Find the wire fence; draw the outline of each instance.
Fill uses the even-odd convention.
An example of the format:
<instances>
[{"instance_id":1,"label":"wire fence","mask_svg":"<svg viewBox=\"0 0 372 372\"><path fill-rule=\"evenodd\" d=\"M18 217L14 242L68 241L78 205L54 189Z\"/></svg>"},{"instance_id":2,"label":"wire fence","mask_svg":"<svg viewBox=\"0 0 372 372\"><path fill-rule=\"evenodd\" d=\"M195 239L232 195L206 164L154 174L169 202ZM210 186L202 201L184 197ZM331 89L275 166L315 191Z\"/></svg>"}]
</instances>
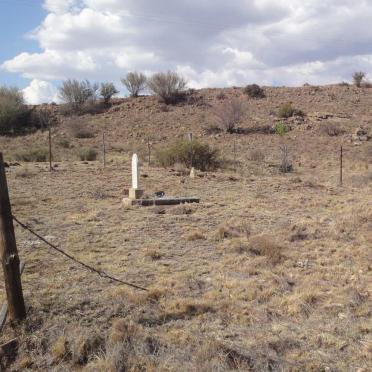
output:
<instances>
[{"instance_id":1,"label":"wire fence","mask_svg":"<svg viewBox=\"0 0 372 372\"><path fill-rule=\"evenodd\" d=\"M138 289L144 291L148 291L148 289L144 287L122 280L115 277L101 270L99 270L77 259L71 255L55 245L51 243L24 223L19 220L18 218L13 215L12 217L15 222L22 228L30 233L36 237L50 248L52 249L88 270L99 275L100 277L112 280L115 282L132 287L133 288Z\"/></svg>"}]
</instances>

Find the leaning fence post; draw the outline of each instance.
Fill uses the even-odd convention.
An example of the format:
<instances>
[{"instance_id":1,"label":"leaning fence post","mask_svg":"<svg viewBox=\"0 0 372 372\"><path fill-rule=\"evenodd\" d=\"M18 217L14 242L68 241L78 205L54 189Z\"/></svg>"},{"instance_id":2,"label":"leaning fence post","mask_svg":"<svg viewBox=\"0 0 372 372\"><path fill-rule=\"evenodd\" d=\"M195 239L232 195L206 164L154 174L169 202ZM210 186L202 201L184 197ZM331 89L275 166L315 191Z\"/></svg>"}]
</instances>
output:
<instances>
[{"instance_id":1,"label":"leaning fence post","mask_svg":"<svg viewBox=\"0 0 372 372\"><path fill-rule=\"evenodd\" d=\"M10 320L13 321L20 321L26 317L26 313L22 289L20 270L20 261L18 255L14 230L11 208L9 197L5 170L2 153L0 153L0 252L4 276L6 292L8 304Z\"/></svg>"}]
</instances>

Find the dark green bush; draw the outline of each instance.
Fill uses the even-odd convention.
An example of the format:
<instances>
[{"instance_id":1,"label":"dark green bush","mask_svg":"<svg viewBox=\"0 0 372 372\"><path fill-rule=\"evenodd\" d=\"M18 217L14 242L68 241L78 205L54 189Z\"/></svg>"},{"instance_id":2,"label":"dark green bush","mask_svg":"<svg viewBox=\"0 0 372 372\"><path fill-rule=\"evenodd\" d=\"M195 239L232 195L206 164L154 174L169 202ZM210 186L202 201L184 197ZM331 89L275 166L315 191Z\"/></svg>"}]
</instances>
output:
<instances>
[{"instance_id":1,"label":"dark green bush","mask_svg":"<svg viewBox=\"0 0 372 372\"><path fill-rule=\"evenodd\" d=\"M250 84L252 85L247 85L244 89L244 93L248 95L249 97L254 98L260 99L261 98L265 98L265 94L264 91L259 85L255 84Z\"/></svg>"},{"instance_id":2,"label":"dark green bush","mask_svg":"<svg viewBox=\"0 0 372 372\"><path fill-rule=\"evenodd\" d=\"M195 140L191 141L185 140L180 140L175 143L156 152L156 159L161 166L168 167L178 163L186 166L189 168L194 167L203 171L207 170L216 169L220 164L220 162L217 150L213 149L207 144L203 144Z\"/></svg>"},{"instance_id":3,"label":"dark green bush","mask_svg":"<svg viewBox=\"0 0 372 372\"><path fill-rule=\"evenodd\" d=\"M47 147L41 146L35 146L31 148L26 150L21 151L15 154L15 157L17 161L30 162L45 162L48 160L49 156L49 152Z\"/></svg>"},{"instance_id":4,"label":"dark green bush","mask_svg":"<svg viewBox=\"0 0 372 372\"><path fill-rule=\"evenodd\" d=\"M97 151L93 148L82 148L79 153L79 157L81 161L93 161L97 159L97 155L98 155Z\"/></svg>"},{"instance_id":5,"label":"dark green bush","mask_svg":"<svg viewBox=\"0 0 372 372\"><path fill-rule=\"evenodd\" d=\"M29 124L30 120L30 110L25 106L23 95L21 91L16 88L12 87L8 87L2 86L0 89L0 134L8 134L9 132L18 131L25 127Z\"/></svg>"}]
</instances>

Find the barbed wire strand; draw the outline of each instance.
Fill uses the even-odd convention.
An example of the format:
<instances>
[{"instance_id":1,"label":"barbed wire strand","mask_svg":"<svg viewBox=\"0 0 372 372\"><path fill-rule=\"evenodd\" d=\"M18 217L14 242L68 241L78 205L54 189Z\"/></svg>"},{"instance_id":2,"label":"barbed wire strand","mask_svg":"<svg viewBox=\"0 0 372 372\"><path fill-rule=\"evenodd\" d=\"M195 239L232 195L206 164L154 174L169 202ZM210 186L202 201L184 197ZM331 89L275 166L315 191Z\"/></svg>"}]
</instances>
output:
<instances>
[{"instance_id":1,"label":"barbed wire strand","mask_svg":"<svg viewBox=\"0 0 372 372\"><path fill-rule=\"evenodd\" d=\"M15 222L24 229L28 231L33 235L46 244L51 248L73 261L79 264L88 270L97 274L101 277L113 280L113 281L144 291L148 291L148 289L116 278L105 272L97 269L77 259L72 256L48 241L25 224L19 220L13 215L12 217Z\"/></svg>"}]
</instances>

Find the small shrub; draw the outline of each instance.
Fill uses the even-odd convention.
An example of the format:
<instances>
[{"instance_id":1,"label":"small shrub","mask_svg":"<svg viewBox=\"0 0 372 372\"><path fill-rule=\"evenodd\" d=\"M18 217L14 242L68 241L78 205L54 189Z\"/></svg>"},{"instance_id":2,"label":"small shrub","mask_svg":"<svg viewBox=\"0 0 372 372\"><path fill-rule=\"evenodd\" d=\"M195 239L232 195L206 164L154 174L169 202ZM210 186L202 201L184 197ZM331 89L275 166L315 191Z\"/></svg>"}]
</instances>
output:
<instances>
[{"instance_id":1,"label":"small shrub","mask_svg":"<svg viewBox=\"0 0 372 372\"><path fill-rule=\"evenodd\" d=\"M211 135L217 134L222 132L222 130L219 126L215 124L213 124L206 126L204 129L206 133L206 134Z\"/></svg>"},{"instance_id":2,"label":"small shrub","mask_svg":"<svg viewBox=\"0 0 372 372\"><path fill-rule=\"evenodd\" d=\"M148 82L148 86L153 94L157 95L165 104L174 104L181 100L184 96L184 94L187 84L185 80L179 75L175 72L168 71L167 73L156 73L150 78Z\"/></svg>"},{"instance_id":3,"label":"small shrub","mask_svg":"<svg viewBox=\"0 0 372 372\"><path fill-rule=\"evenodd\" d=\"M95 136L92 130L88 128L86 122L76 120L72 120L67 125L69 130L71 134L74 138L83 139L92 138Z\"/></svg>"},{"instance_id":4,"label":"small shrub","mask_svg":"<svg viewBox=\"0 0 372 372\"><path fill-rule=\"evenodd\" d=\"M280 122L276 124L275 129L275 133L279 135L283 135L289 131L289 128L284 122L280 121Z\"/></svg>"},{"instance_id":5,"label":"small shrub","mask_svg":"<svg viewBox=\"0 0 372 372\"><path fill-rule=\"evenodd\" d=\"M65 138L60 138L57 142L58 145L63 148L68 149L72 147L72 144L71 144L69 139Z\"/></svg>"},{"instance_id":6,"label":"small shrub","mask_svg":"<svg viewBox=\"0 0 372 372\"><path fill-rule=\"evenodd\" d=\"M289 155L289 151L288 146L284 144L280 146L280 154L281 162L279 168L282 173L288 173L292 171L293 169L292 163L290 161Z\"/></svg>"},{"instance_id":7,"label":"small shrub","mask_svg":"<svg viewBox=\"0 0 372 372\"><path fill-rule=\"evenodd\" d=\"M216 95L216 99L218 100L222 100L226 99L226 96L224 92L222 91L221 91Z\"/></svg>"},{"instance_id":8,"label":"small shrub","mask_svg":"<svg viewBox=\"0 0 372 372\"><path fill-rule=\"evenodd\" d=\"M283 105L282 105L279 110L278 113L278 117L281 118L288 118L293 116L295 112L295 110L292 105L291 103L287 103Z\"/></svg>"},{"instance_id":9,"label":"small shrub","mask_svg":"<svg viewBox=\"0 0 372 372\"><path fill-rule=\"evenodd\" d=\"M334 123L327 123L329 124L325 124L322 128L323 132L329 136L337 136L341 135L345 133L345 130L338 125L337 125Z\"/></svg>"},{"instance_id":10,"label":"small shrub","mask_svg":"<svg viewBox=\"0 0 372 372\"><path fill-rule=\"evenodd\" d=\"M111 98L115 95L119 93L119 92L115 87L113 83L101 83L100 91L100 95L102 96L104 103L106 106L109 105Z\"/></svg>"},{"instance_id":11,"label":"small shrub","mask_svg":"<svg viewBox=\"0 0 372 372\"><path fill-rule=\"evenodd\" d=\"M355 72L353 75L353 80L354 84L358 87L361 87L361 85L366 75L365 73L360 71L361 72Z\"/></svg>"},{"instance_id":12,"label":"small shrub","mask_svg":"<svg viewBox=\"0 0 372 372\"><path fill-rule=\"evenodd\" d=\"M214 110L215 121L217 126L224 130L228 133L235 133L236 127L240 124L245 113L245 108L242 101L235 98L236 99L229 100L216 107Z\"/></svg>"},{"instance_id":13,"label":"small shrub","mask_svg":"<svg viewBox=\"0 0 372 372\"><path fill-rule=\"evenodd\" d=\"M269 237L267 236L254 236L249 241L249 251L254 254L261 256L264 256L273 264L280 262L283 257L281 252L283 248L280 246Z\"/></svg>"},{"instance_id":14,"label":"small shrub","mask_svg":"<svg viewBox=\"0 0 372 372\"><path fill-rule=\"evenodd\" d=\"M33 162L45 162L48 160L49 156L49 151L47 147L37 146L35 146L31 148L20 152L15 154L16 161Z\"/></svg>"},{"instance_id":15,"label":"small shrub","mask_svg":"<svg viewBox=\"0 0 372 372\"><path fill-rule=\"evenodd\" d=\"M251 231L250 227L245 221L239 220L231 220L220 225L218 228L216 235L217 240L220 240L234 238L238 238L243 237L248 238L250 235Z\"/></svg>"},{"instance_id":16,"label":"small shrub","mask_svg":"<svg viewBox=\"0 0 372 372\"><path fill-rule=\"evenodd\" d=\"M254 149L256 150L251 150L249 154L249 158L251 161L260 162L264 161L265 159L265 153L263 151L259 149Z\"/></svg>"},{"instance_id":17,"label":"small shrub","mask_svg":"<svg viewBox=\"0 0 372 372\"><path fill-rule=\"evenodd\" d=\"M257 84L253 84L251 85L247 85L244 89L244 93L248 95L249 97L258 99L263 98L265 98L265 94L263 89L258 85Z\"/></svg>"},{"instance_id":18,"label":"small shrub","mask_svg":"<svg viewBox=\"0 0 372 372\"><path fill-rule=\"evenodd\" d=\"M207 144L202 144L195 140L191 141L185 140L180 140L170 146L157 151L156 156L158 162L161 166L166 167L172 166L178 163L183 164L189 168L194 167L203 171L217 168L220 163L218 157L218 151L212 148Z\"/></svg>"},{"instance_id":19,"label":"small shrub","mask_svg":"<svg viewBox=\"0 0 372 372\"><path fill-rule=\"evenodd\" d=\"M122 84L126 87L132 98L133 97L138 97L139 93L143 91L146 88L147 80L146 76L142 73L134 72L129 72L126 76L126 77L121 79Z\"/></svg>"},{"instance_id":20,"label":"small shrub","mask_svg":"<svg viewBox=\"0 0 372 372\"><path fill-rule=\"evenodd\" d=\"M97 158L98 153L97 152L94 148L82 148L79 153L79 157L81 161L95 161Z\"/></svg>"}]
</instances>

